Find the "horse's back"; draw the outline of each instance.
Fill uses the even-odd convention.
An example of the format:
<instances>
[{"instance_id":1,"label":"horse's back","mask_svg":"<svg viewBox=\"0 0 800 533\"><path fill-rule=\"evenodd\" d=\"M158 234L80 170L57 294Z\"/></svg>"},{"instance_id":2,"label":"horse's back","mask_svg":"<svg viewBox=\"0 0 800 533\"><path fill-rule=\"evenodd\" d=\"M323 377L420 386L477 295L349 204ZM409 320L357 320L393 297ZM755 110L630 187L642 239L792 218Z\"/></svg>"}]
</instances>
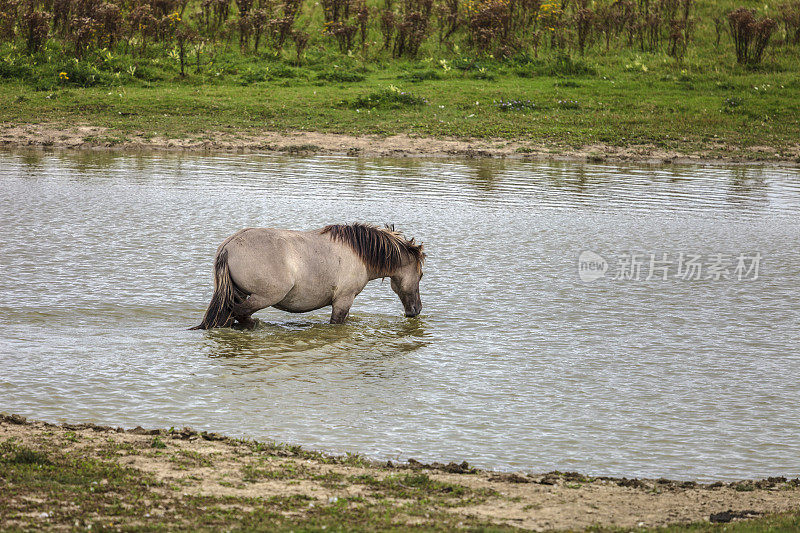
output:
<instances>
[{"instance_id":1,"label":"horse's back","mask_svg":"<svg viewBox=\"0 0 800 533\"><path fill-rule=\"evenodd\" d=\"M225 250L228 255L228 263L231 277L236 285L249 294L263 296L263 301L287 311L308 311L329 305L338 287L343 285L343 266L350 266L345 272L344 285L353 285L348 279L354 275L352 267L344 258L353 254L340 245L333 242L326 236L314 231L307 232L266 228L247 228L236 233L220 246L220 251Z\"/></svg>"},{"instance_id":2,"label":"horse's back","mask_svg":"<svg viewBox=\"0 0 800 533\"><path fill-rule=\"evenodd\" d=\"M228 256L228 265L234 282L245 291L252 293L262 293L270 288L284 286L291 287L296 269L295 247L292 242L300 232L267 228L247 228L237 232L223 242L220 248L220 252L224 249Z\"/></svg>"}]
</instances>

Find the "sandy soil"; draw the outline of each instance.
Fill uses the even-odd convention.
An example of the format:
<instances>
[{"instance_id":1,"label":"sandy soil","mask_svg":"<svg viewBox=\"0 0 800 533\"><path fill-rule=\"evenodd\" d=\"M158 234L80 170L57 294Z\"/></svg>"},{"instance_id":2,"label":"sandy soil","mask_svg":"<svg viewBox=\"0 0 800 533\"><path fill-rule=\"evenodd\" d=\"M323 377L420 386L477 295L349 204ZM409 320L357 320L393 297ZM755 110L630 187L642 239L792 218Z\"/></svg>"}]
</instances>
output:
<instances>
[{"instance_id":1,"label":"sandy soil","mask_svg":"<svg viewBox=\"0 0 800 533\"><path fill-rule=\"evenodd\" d=\"M87 455L97 455L101 449L115 442L122 451L116 459L120 463L151 474L158 480L169 484L180 483L184 494L196 495L267 498L271 496L306 495L323 505L333 498L357 495L370 496L366 485L346 481L337 486L326 485L319 474L340 474L344 481L365 473L379 479L405 472L426 472L431 478L479 490L489 489L492 495L478 503L468 500L446 508L446 512L532 530L582 529L594 525L629 527L654 526L692 522L737 520L774 512L797 511L800 500L800 481L773 477L768 480L705 484L663 480L598 478L590 479L575 473L532 475L487 472L469 468L466 464L424 465L414 461L400 465L381 463L353 466L290 453L261 453L252 444L212 434L201 434L187 429L171 433L161 430L126 430L86 425L55 426L39 422L28 422L16 416L0 416L0 443L9 439L35 447L43 438L58 439L71 432L71 440L64 440L64 445ZM243 473L246 465L257 465L261 468L303 473L284 478L248 480ZM154 435L160 435L166 444L165 454L150 453ZM176 457L194 457L192 461L175 461ZM7 525L0 515L0 529Z\"/></svg>"},{"instance_id":2,"label":"sandy soil","mask_svg":"<svg viewBox=\"0 0 800 533\"><path fill-rule=\"evenodd\" d=\"M732 149L721 143L710 145L705 149L688 154L658 148L652 145L637 145L621 147L597 144L577 147L539 144L523 141L511 141L504 139L478 139L432 138L403 135L383 136L368 135L362 136L308 132L262 132L258 134L237 134L218 132L210 132L197 139L174 139L146 136L142 134L123 134L98 126L65 126L42 124L19 125L0 123L0 146L142 150L223 151L253 152L262 151L407 157L493 157L555 160L628 161L655 163L701 163L709 164L750 163L762 161L794 166L800 163L800 143L780 152L770 146L755 146L745 150Z\"/></svg>"}]
</instances>

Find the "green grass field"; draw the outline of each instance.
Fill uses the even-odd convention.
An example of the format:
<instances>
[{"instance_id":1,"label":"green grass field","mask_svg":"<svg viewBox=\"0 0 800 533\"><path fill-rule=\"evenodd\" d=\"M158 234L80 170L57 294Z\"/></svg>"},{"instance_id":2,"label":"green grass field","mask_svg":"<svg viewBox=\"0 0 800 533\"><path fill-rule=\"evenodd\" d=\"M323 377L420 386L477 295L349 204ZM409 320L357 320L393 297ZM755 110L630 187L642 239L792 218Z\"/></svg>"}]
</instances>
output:
<instances>
[{"instance_id":1,"label":"green grass field","mask_svg":"<svg viewBox=\"0 0 800 533\"><path fill-rule=\"evenodd\" d=\"M647 144L688 153L704 149L724 151L763 145L774 147L779 155L788 155L800 137L800 81L794 73L697 73L673 67L655 58L639 59L650 66L647 72L632 72L610 65L597 68L606 75L520 77L506 65L492 65L494 80L473 79L470 72L452 71L440 74L442 79L413 82L403 79L416 72L431 73L424 62L366 69L363 81L348 83L319 82L312 68L297 69L293 78L242 85L232 76L229 82L195 83L190 80L172 80L114 86L35 91L25 84L9 83L0 86L0 121L14 123L85 124L109 127L123 137L135 132L172 138L204 138L207 132L250 133L266 130L300 130L352 134L405 134L530 140L535 143L576 146L587 144L631 145ZM379 95L393 86L428 101L420 105L378 101L373 108L360 107L351 103L368 95ZM531 106L502 110L501 101L531 101Z\"/></svg>"},{"instance_id":2,"label":"green grass field","mask_svg":"<svg viewBox=\"0 0 800 533\"><path fill-rule=\"evenodd\" d=\"M185 73L182 77L176 45L171 41L151 43L144 53L125 43L88 49L80 60L72 56L68 43L49 38L41 50L29 55L21 38L0 44L0 123L8 125L41 124L57 127L81 124L110 128L105 137L86 142L124 143L128 135L204 140L212 133L231 137L267 131L308 131L348 134L405 134L423 136L517 140L559 149L589 145L625 147L645 145L681 153L797 161L800 135L800 47L781 26L775 33L760 65L737 65L732 39L723 31L717 44L713 16L723 14L739 4L726 1L700 5L694 15L694 29L684 57L669 56L664 45L646 53L618 38L607 52L601 35L595 35L583 55L572 46L560 48L522 49L504 59L468 48L465 35L445 47L432 34L414 59L396 58L373 41L366 48L341 54L328 37L315 32L299 63L291 45L279 50L262 45L258 52L240 49L235 41L208 42L187 50ZM311 5L304 14L308 28L322 21L318 8ZM774 6L760 6L761 14L774 14Z\"/></svg>"}]
</instances>

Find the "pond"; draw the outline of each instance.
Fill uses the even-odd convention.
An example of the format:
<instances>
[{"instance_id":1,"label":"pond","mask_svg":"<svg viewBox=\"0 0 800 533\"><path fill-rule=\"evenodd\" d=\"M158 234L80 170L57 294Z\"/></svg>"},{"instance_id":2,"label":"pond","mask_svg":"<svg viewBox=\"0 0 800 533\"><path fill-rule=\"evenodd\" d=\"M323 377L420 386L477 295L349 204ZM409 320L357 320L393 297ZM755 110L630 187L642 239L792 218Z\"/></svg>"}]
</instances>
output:
<instances>
[{"instance_id":1,"label":"pond","mask_svg":"<svg viewBox=\"0 0 800 533\"><path fill-rule=\"evenodd\" d=\"M386 159L262 155L0 151L0 367L0 410L49 421L153 427L183 426L337 452L351 451L382 460L463 461L489 469L534 472L576 470L587 474L709 480L800 474L800 291L800 172L795 168L772 166L649 166L508 160ZM212 293L212 262L217 245L236 229L251 226L309 229L349 221L389 222L425 243L428 258L421 286L423 315L407 320L387 281L374 280L356 300L347 325L327 325L329 309L294 316L274 309L260 311L255 331L187 331L200 320Z\"/></svg>"}]
</instances>

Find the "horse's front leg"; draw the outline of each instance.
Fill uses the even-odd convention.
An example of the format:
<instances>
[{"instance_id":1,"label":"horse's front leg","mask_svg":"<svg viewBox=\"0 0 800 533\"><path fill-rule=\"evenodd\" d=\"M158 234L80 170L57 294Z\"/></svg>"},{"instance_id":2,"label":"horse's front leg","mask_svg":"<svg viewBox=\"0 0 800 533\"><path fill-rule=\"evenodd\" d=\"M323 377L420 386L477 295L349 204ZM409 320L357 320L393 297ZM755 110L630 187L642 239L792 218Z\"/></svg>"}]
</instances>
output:
<instances>
[{"instance_id":1,"label":"horse's front leg","mask_svg":"<svg viewBox=\"0 0 800 533\"><path fill-rule=\"evenodd\" d=\"M330 321L331 324L340 324L345 322L354 299L355 295L350 295L346 296L338 296L332 303L332 311Z\"/></svg>"}]
</instances>

